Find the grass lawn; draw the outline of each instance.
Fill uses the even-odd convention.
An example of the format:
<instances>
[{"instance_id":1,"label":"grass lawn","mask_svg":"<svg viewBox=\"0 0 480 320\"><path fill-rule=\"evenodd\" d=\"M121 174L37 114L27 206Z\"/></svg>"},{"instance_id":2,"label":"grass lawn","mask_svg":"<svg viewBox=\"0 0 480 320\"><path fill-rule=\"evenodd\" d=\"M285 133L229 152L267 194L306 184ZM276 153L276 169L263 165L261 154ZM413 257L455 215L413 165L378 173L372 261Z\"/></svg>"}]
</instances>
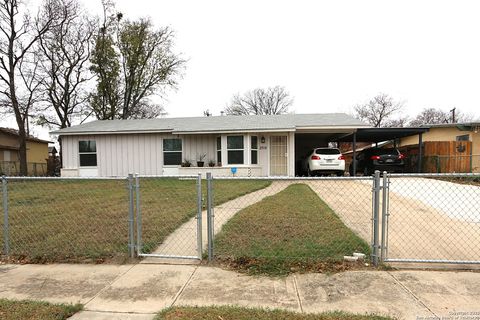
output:
<instances>
[{"instance_id":1,"label":"grass lawn","mask_svg":"<svg viewBox=\"0 0 480 320\"><path fill-rule=\"evenodd\" d=\"M392 318L373 315L359 315L341 312L332 312L317 314L304 314L278 310L254 309L249 308L233 307L176 307L167 309L158 314L155 320L176 320L180 319L199 320L268 320L272 319L287 320L387 320Z\"/></svg>"},{"instance_id":2,"label":"grass lawn","mask_svg":"<svg viewBox=\"0 0 480 320\"><path fill-rule=\"evenodd\" d=\"M125 180L10 180L8 184L11 261L34 262L86 262L123 261L127 255L128 201L127 185ZM143 223L143 241L147 250L152 249L161 243L170 233L197 212L196 180L162 179L141 179L141 192ZM220 203L250 192L266 187L271 182L265 181L223 181L215 181L216 202ZM0 238L0 247L3 247L3 234Z\"/></svg>"},{"instance_id":3,"label":"grass lawn","mask_svg":"<svg viewBox=\"0 0 480 320\"><path fill-rule=\"evenodd\" d=\"M228 222L224 225L220 233L215 237L214 251L217 258L235 268L248 271L253 274L257 273L275 275L282 275L294 271L321 271L342 269L348 267L343 262L343 255L350 255L354 252L370 253L369 245L345 226L336 214L305 184L293 184L282 191L240 211Z\"/></svg>"},{"instance_id":4,"label":"grass lawn","mask_svg":"<svg viewBox=\"0 0 480 320\"><path fill-rule=\"evenodd\" d=\"M17 320L61 320L66 319L82 309L82 305L49 304L51 303L24 300L22 301L0 299L0 319Z\"/></svg>"}]
</instances>

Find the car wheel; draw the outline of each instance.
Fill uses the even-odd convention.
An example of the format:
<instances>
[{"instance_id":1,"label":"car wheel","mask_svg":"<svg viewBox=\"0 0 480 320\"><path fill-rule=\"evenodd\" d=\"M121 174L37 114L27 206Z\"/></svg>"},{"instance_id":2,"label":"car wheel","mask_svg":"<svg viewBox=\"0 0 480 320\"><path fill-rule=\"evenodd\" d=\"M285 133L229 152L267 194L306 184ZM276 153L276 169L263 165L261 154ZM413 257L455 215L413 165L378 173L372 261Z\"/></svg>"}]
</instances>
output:
<instances>
[{"instance_id":1,"label":"car wheel","mask_svg":"<svg viewBox=\"0 0 480 320\"><path fill-rule=\"evenodd\" d=\"M371 174L371 170L367 167L365 167L364 172L364 176L370 176Z\"/></svg>"},{"instance_id":2,"label":"car wheel","mask_svg":"<svg viewBox=\"0 0 480 320\"><path fill-rule=\"evenodd\" d=\"M340 176L344 176L344 171L338 171L337 170L336 175L340 177Z\"/></svg>"}]
</instances>

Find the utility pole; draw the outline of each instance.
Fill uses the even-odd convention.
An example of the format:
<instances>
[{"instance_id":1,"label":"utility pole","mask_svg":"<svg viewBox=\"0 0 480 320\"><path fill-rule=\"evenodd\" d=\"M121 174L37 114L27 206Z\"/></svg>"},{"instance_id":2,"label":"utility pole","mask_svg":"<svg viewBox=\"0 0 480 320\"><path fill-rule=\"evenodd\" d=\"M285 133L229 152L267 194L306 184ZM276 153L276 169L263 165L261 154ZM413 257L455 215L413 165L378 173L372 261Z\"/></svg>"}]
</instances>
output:
<instances>
[{"instance_id":1,"label":"utility pole","mask_svg":"<svg viewBox=\"0 0 480 320\"><path fill-rule=\"evenodd\" d=\"M456 107L454 107L454 108L450 110L450 111L452 115L452 123L456 123L455 115Z\"/></svg>"}]
</instances>

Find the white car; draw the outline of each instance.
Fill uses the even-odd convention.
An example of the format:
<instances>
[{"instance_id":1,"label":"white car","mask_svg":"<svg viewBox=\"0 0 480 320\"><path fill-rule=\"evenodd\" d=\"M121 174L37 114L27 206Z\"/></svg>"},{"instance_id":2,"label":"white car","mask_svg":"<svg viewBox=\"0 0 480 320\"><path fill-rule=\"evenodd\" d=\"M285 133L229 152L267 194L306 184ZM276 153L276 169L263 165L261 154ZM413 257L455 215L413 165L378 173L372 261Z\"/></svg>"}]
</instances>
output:
<instances>
[{"instance_id":1,"label":"white car","mask_svg":"<svg viewBox=\"0 0 480 320\"><path fill-rule=\"evenodd\" d=\"M315 148L309 152L302 162L304 172L309 176L314 175L318 173L334 173L338 176L343 176L345 169L345 158L342 154L338 148Z\"/></svg>"}]
</instances>

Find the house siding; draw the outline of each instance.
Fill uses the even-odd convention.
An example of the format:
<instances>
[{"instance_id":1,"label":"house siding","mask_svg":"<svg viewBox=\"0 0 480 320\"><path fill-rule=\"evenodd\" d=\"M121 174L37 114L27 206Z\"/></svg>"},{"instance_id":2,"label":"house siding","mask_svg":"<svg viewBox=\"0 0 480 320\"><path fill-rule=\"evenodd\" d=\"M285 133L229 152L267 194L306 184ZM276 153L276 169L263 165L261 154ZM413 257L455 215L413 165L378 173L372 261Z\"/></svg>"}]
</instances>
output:
<instances>
[{"instance_id":1,"label":"house siding","mask_svg":"<svg viewBox=\"0 0 480 320\"><path fill-rule=\"evenodd\" d=\"M472 172L480 172L480 133L472 131L462 131L457 128L453 127L444 127L442 128L432 128L427 132L424 133L422 137L423 141L456 141L456 137L462 135L469 135L469 139L472 143ZM399 146L418 145L418 136L412 136L401 139Z\"/></svg>"},{"instance_id":2,"label":"house siding","mask_svg":"<svg viewBox=\"0 0 480 320\"><path fill-rule=\"evenodd\" d=\"M159 175L168 174L163 165L163 157L162 140L166 138L182 138L182 161L189 160L195 167L200 155L206 153L204 160L206 167L211 159L216 162L216 139L219 135L214 134L200 135L149 134L88 135L62 136L61 141L63 161L62 176L84 176L88 175L109 176L125 176L131 173L137 173L143 175ZM222 163L225 170L216 170L216 172L229 172L231 167L235 166L242 170L249 168L252 175L268 176L270 172L270 151L269 140L270 136L282 135L287 137L288 144L287 169L288 175L294 175L295 168L294 157L294 132L280 132L278 133L254 133L244 134L244 153L245 165L226 165L226 137L230 134L222 134ZM79 154L78 145L80 140L95 140L97 151L97 168L79 168ZM258 165L250 165L250 138L253 134L259 137ZM266 138L264 144L260 142L262 136Z\"/></svg>"}]
</instances>

